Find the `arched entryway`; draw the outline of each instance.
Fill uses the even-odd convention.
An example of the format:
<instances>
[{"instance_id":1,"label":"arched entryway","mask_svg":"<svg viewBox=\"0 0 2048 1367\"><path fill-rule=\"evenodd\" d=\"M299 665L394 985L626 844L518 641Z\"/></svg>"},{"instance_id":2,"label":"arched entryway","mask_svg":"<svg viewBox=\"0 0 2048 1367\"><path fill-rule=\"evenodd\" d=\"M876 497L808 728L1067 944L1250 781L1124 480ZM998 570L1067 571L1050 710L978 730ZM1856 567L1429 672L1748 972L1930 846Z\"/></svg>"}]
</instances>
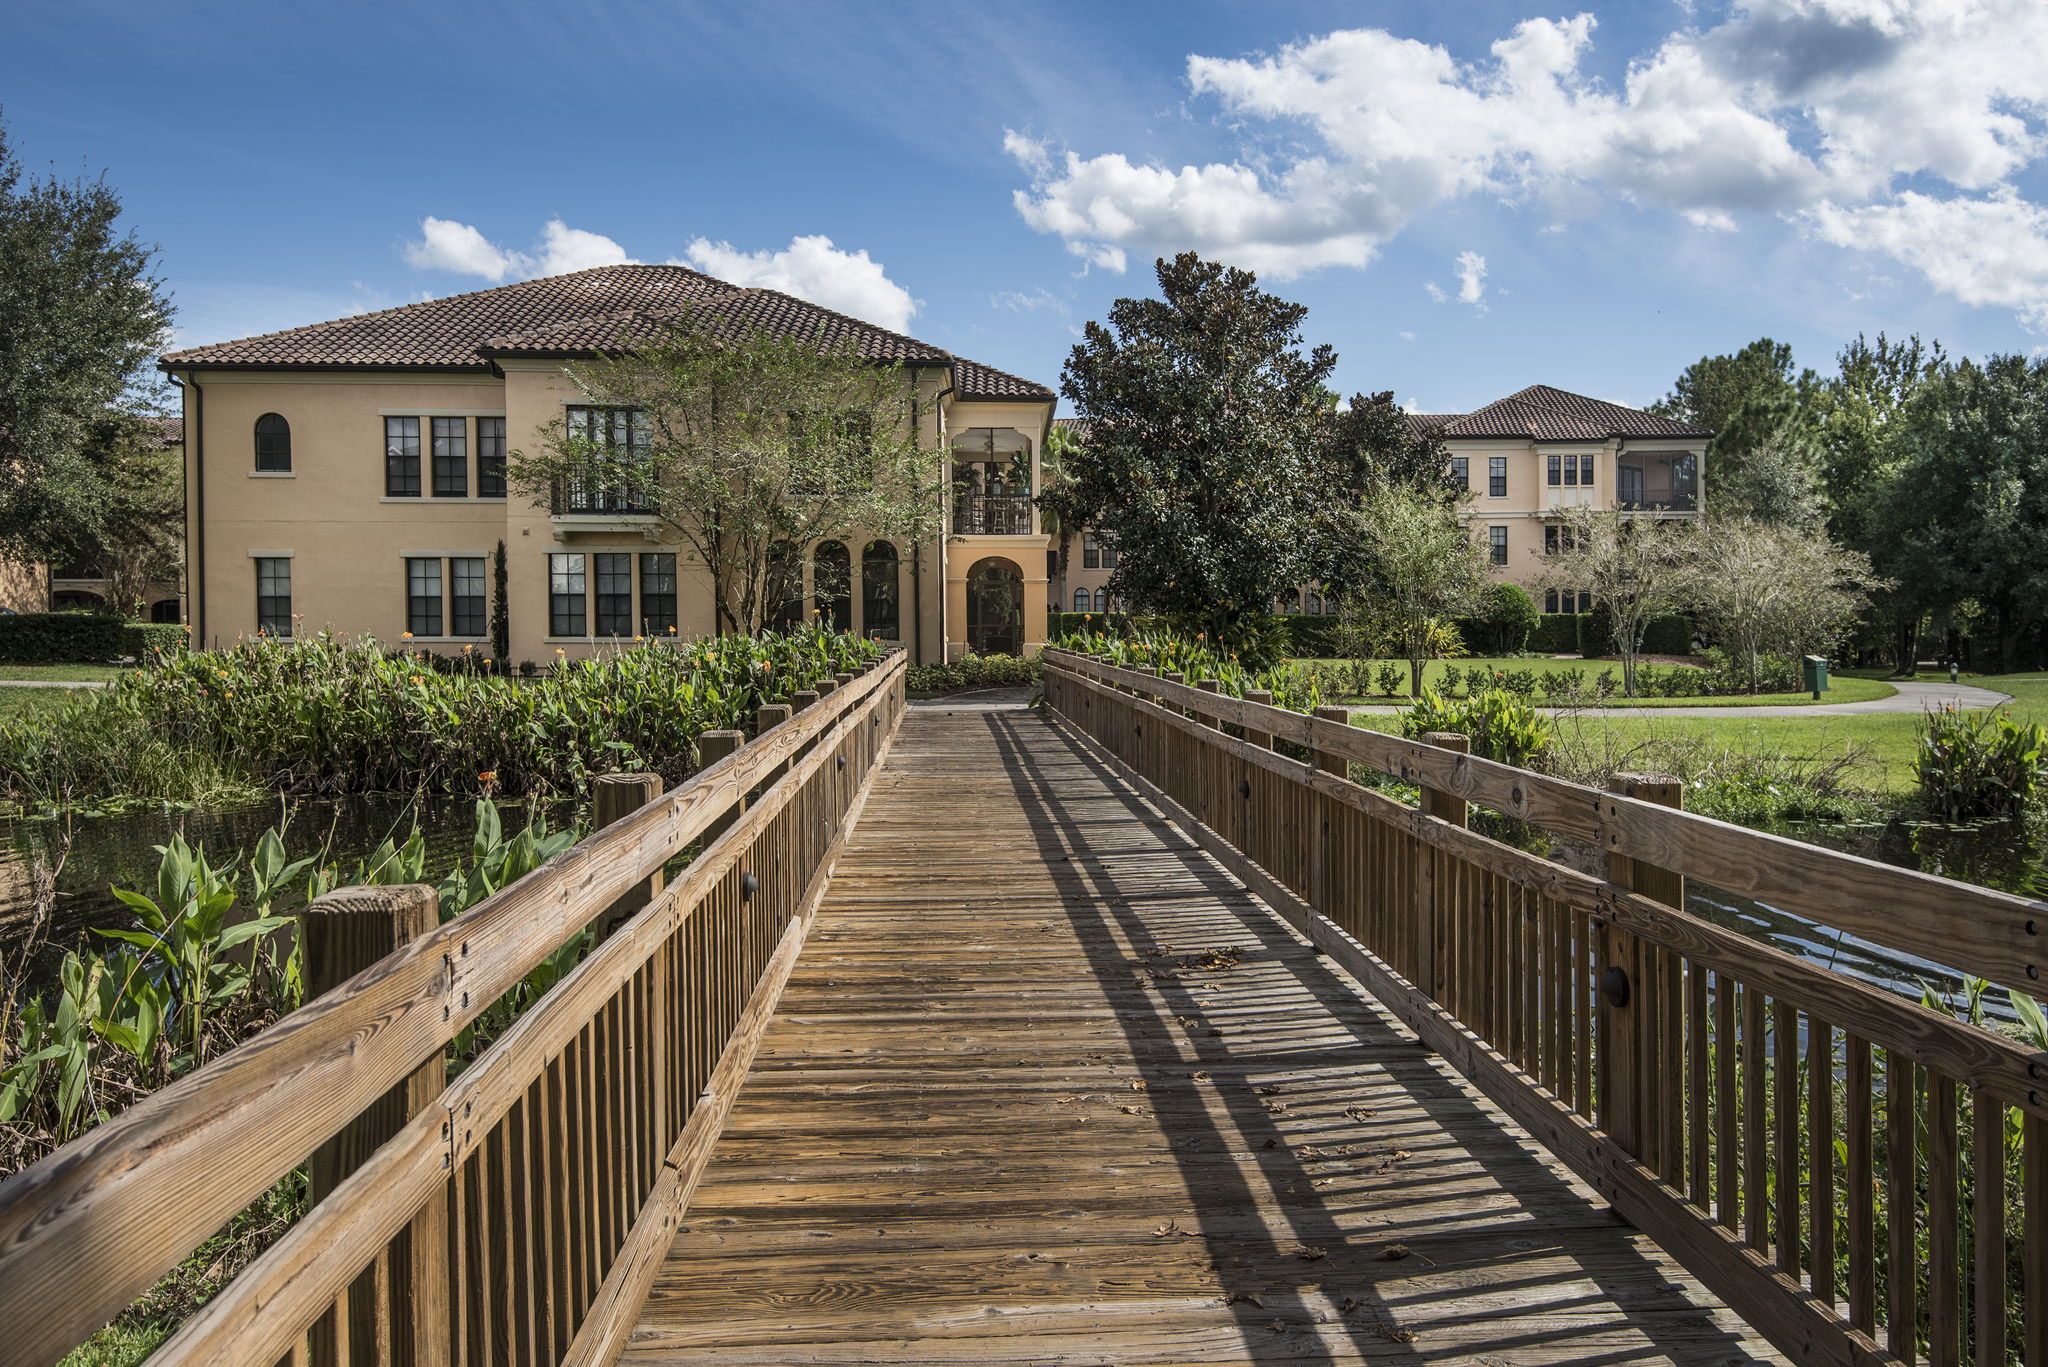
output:
<instances>
[{"instance_id":1,"label":"arched entryway","mask_svg":"<svg viewBox=\"0 0 2048 1367\"><path fill-rule=\"evenodd\" d=\"M813 587L816 608L822 622L832 630L844 633L852 630L851 563L847 547L839 541L827 541L820 544L814 552Z\"/></svg>"},{"instance_id":2,"label":"arched entryway","mask_svg":"<svg viewBox=\"0 0 2048 1367\"><path fill-rule=\"evenodd\" d=\"M1014 562L1000 557L989 557L975 563L967 577L967 634L969 649L977 654L1021 654L1023 640L1023 580L1021 572Z\"/></svg>"}]
</instances>

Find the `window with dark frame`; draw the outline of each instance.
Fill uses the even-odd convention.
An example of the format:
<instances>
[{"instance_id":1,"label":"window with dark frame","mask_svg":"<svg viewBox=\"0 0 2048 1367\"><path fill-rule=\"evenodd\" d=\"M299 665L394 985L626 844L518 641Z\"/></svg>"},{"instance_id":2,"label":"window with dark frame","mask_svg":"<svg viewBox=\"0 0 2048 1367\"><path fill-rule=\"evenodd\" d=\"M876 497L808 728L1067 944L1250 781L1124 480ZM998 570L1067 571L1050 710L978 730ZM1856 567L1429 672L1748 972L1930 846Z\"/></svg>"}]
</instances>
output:
<instances>
[{"instance_id":1,"label":"window with dark frame","mask_svg":"<svg viewBox=\"0 0 2048 1367\"><path fill-rule=\"evenodd\" d=\"M598 553L594 555L595 587L595 636L621 637L633 634L633 556L628 553Z\"/></svg>"},{"instance_id":2,"label":"window with dark frame","mask_svg":"<svg viewBox=\"0 0 2048 1367\"><path fill-rule=\"evenodd\" d=\"M1084 532L1082 539L1082 569L1101 569L1101 552L1099 543L1093 532Z\"/></svg>"},{"instance_id":3,"label":"window with dark frame","mask_svg":"<svg viewBox=\"0 0 2048 1367\"><path fill-rule=\"evenodd\" d=\"M410 558L406 559L407 581L407 631L416 637L440 637L443 633L443 596L442 563L438 557L426 558Z\"/></svg>"},{"instance_id":4,"label":"window with dark frame","mask_svg":"<svg viewBox=\"0 0 2048 1367\"><path fill-rule=\"evenodd\" d=\"M478 498L503 498L507 496L506 477L506 419L502 417L478 417L477 425Z\"/></svg>"},{"instance_id":5,"label":"window with dark frame","mask_svg":"<svg viewBox=\"0 0 2048 1367\"><path fill-rule=\"evenodd\" d=\"M597 466L563 481L556 491L555 513L620 514L636 515L648 512L643 484L651 437L643 410L573 405L566 407L565 422L568 435L609 452Z\"/></svg>"},{"instance_id":6,"label":"window with dark frame","mask_svg":"<svg viewBox=\"0 0 2048 1367\"><path fill-rule=\"evenodd\" d=\"M1470 482L1469 457L1455 456L1450 461L1452 478L1456 487L1462 490L1470 491Z\"/></svg>"},{"instance_id":7,"label":"window with dark frame","mask_svg":"<svg viewBox=\"0 0 2048 1367\"><path fill-rule=\"evenodd\" d=\"M290 426L288 421L277 413L266 413L257 419L254 429L255 458L254 467L258 472L289 473L292 469Z\"/></svg>"},{"instance_id":8,"label":"window with dark frame","mask_svg":"<svg viewBox=\"0 0 2048 1367\"><path fill-rule=\"evenodd\" d=\"M1489 457L1489 497L1505 497L1507 493L1507 474L1508 462L1505 456Z\"/></svg>"},{"instance_id":9,"label":"window with dark frame","mask_svg":"<svg viewBox=\"0 0 2048 1367\"><path fill-rule=\"evenodd\" d=\"M1099 613L1109 611L1110 607L1109 596L1106 587L1098 587L1094 592L1093 602L1095 611Z\"/></svg>"},{"instance_id":10,"label":"window with dark frame","mask_svg":"<svg viewBox=\"0 0 2048 1367\"><path fill-rule=\"evenodd\" d=\"M1562 467L1565 459L1559 454L1553 453L1547 456L1547 484L1552 487L1559 487L1562 481ZM1575 478L1576 468L1574 463L1572 473Z\"/></svg>"},{"instance_id":11,"label":"window with dark frame","mask_svg":"<svg viewBox=\"0 0 2048 1367\"><path fill-rule=\"evenodd\" d=\"M385 422L386 462L386 497L416 497L421 496L420 444L420 420L416 417L386 417Z\"/></svg>"},{"instance_id":12,"label":"window with dark frame","mask_svg":"<svg viewBox=\"0 0 2048 1367\"><path fill-rule=\"evenodd\" d=\"M451 557L449 562L450 604L450 636L483 638L487 633L486 563L484 557Z\"/></svg>"},{"instance_id":13,"label":"window with dark frame","mask_svg":"<svg viewBox=\"0 0 2048 1367\"><path fill-rule=\"evenodd\" d=\"M900 637L900 556L893 542L877 538L863 548L861 562L862 634L871 639L894 640Z\"/></svg>"},{"instance_id":14,"label":"window with dark frame","mask_svg":"<svg viewBox=\"0 0 2048 1367\"><path fill-rule=\"evenodd\" d=\"M675 553L642 553L640 557L640 611L641 633L650 638L673 636L677 629L677 566Z\"/></svg>"},{"instance_id":15,"label":"window with dark frame","mask_svg":"<svg viewBox=\"0 0 2048 1367\"><path fill-rule=\"evenodd\" d=\"M1494 566L1505 566L1508 562L1508 529L1504 526L1490 526L1488 530L1490 561Z\"/></svg>"},{"instance_id":16,"label":"window with dark frame","mask_svg":"<svg viewBox=\"0 0 2048 1367\"><path fill-rule=\"evenodd\" d=\"M1583 487L1591 487L1594 482L1594 456L1590 453L1578 456L1579 470L1579 484Z\"/></svg>"},{"instance_id":17,"label":"window with dark frame","mask_svg":"<svg viewBox=\"0 0 2048 1367\"><path fill-rule=\"evenodd\" d=\"M434 498L465 498L468 494L468 446L467 419L462 417L433 417L431 423L432 476Z\"/></svg>"},{"instance_id":18,"label":"window with dark frame","mask_svg":"<svg viewBox=\"0 0 2048 1367\"><path fill-rule=\"evenodd\" d=\"M293 633L291 559L287 557L256 557L255 562L257 602L257 627L260 632L288 639Z\"/></svg>"},{"instance_id":19,"label":"window with dark frame","mask_svg":"<svg viewBox=\"0 0 2048 1367\"><path fill-rule=\"evenodd\" d=\"M1073 612L1078 613L1085 613L1091 611L1091 600L1090 591L1086 588L1075 588L1073 599Z\"/></svg>"},{"instance_id":20,"label":"window with dark frame","mask_svg":"<svg viewBox=\"0 0 2048 1367\"><path fill-rule=\"evenodd\" d=\"M554 553L549 556L550 599L549 618L549 636L554 637L584 637L587 633L585 556L580 553Z\"/></svg>"}]
</instances>

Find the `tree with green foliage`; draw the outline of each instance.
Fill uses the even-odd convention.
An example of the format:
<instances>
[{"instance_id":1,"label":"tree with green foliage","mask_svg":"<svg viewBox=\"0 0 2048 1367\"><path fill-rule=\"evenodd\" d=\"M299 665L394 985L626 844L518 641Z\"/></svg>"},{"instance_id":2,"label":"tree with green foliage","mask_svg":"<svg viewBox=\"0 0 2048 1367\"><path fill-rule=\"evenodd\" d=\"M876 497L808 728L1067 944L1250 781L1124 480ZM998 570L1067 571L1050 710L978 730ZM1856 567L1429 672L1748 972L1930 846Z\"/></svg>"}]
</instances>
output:
<instances>
[{"instance_id":1,"label":"tree with green foliage","mask_svg":"<svg viewBox=\"0 0 2048 1367\"><path fill-rule=\"evenodd\" d=\"M1061 492L1067 480L1067 470L1083 443L1071 424L1056 424L1049 429L1041 448L1039 465L1040 491L1036 501L1040 507L1040 530L1055 539L1056 551L1055 572L1063 577L1068 569L1074 525L1060 513L1058 498L1048 500L1047 495Z\"/></svg>"},{"instance_id":2,"label":"tree with green foliage","mask_svg":"<svg viewBox=\"0 0 2048 1367\"><path fill-rule=\"evenodd\" d=\"M1088 425L1087 445L1068 460L1063 486L1046 494L1043 505L1072 525L1083 525L1113 538L1121 552L1111 591L1138 609L1160 613L1188 634L1232 641L1247 621L1265 617L1275 596L1314 577L1319 508L1332 492L1317 482L1329 429L1322 394L1336 357L1328 345L1303 353L1300 326L1307 309L1258 289L1255 275L1184 254L1156 266L1162 298L1116 300L1106 324L1091 322L1063 368L1062 391Z\"/></svg>"},{"instance_id":3,"label":"tree with green foliage","mask_svg":"<svg viewBox=\"0 0 2048 1367\"><path fill-rule=\"evenodd\" d=\"M62 558L81 541L117 530L129 505L120 482L132 472L105 464L107 413L147 383L149 363L163 342L172 313L154 268L154 250L120 228L121 200L103 180L30 179L0 124L0 340L0 552L27 560Z\"/></svg>"},{"instance_id":4,"label":"tree with green foliage","mask_svg":"<svg viewBox=\"0 0 2048 1367\"><path fill-rule=\"evenodd\" d=\"M1607 615L1611 642L1622 663L1625 695L1636 697L1636 670L1647 628L1654 619L1681 606L1687 593L1686 564L1695 525L1691 520L1644 517L1617 510L1563 509L1559 549L1547 555L1539 586L1573 592L1590 590L1597 610Z\"/></svg>"},{"instance_id":5,"label":"tree with green foliage","mask_svg":"<svg viewBox=\"0 0 2048 1367\"><path fill-rule=\"evenodd\" d=\"M1338 514L1353 523L1346 534L1359 542L1375 569L1376 581L1371 588L1355 591L1346 598L1346 622L1375 623L1363 633L1366 639L1382 638L1410 664L1412 694L1422 695L1424 666L1445 634L1449 619L1471 611L1487 587L1486 558L1455 509L1435 493L1409 484L1383 483L1370 485L1356 503Z\"/></svg>"},{"instance_id":6,"label":"tree with green foliage","mask_svg":"<svg viewBox=\"0 0 2048 1367\"><path fill-rule=\"evenodd\" d=\"M1794 373L1791 347L1763 337L1730 354L1704 356L1682 371L1671 392L1648 410L1666 417L1706 427L1719 434L1730 425L1745 406L1794 399L1814 382L1811 372Z\"/></svg>"},{"instance_id":7,"label":"tree with green foliage","mask_svg":"<svg viewBox=\"0 0 2048 1367\"><path fill-rule=\"evenodd\" d=\"M1535 601L1519 584L1500 582L1489 585L1480 595L1474 615L1488 637L1488 647L1493 653L1504 656L1521 654L1526 648L1530 634L1539 625L1540 617Z\"/></svg>"},{"instance_id":8,"label":"tree with green foliage","mask_svg":"<svg viewBox=\"0 0 2048 1367\"><path fill-rule=\"evenodd\" d=\"M1709 635L1745 669L1751 694L1761 690L1761 662L1764 655L1830 654L1868 604L1868 592L1881 585L1866 554L1836 545L1821 528L1717 516L1711 526L1691 538L1687 547L1684 597L1700 614Z\"/></svg>"},{"instance_id":9,"label":"tree with green foliage","mask_svg":"<svg viewBox=\"0 0 2048 1367\"><path fill-rule=\"evenodd\" d=\"M1909 577L1930 600L1950 605L1974 597L1993 620L2001 669L2015 669L2022 641L2048 621L2048 428L2048 362L2002 354L1979 364L1966 361L1919 389L1904 413L1906 458L1888 482L1886 500L1898 574Z\"/></svg>"},{"instance_id":10,"label":"tree with green foliage","mask_svg":"<svg viewBox=\"0 0 2048 1367\"><path fill-rule=\"evenodd\" d=\"M1342 514L1378 489L1393 487L1415 489L1456 507L1465 493L1452 482L1449 452L1438 430L1416 431L1395 403L1392 391L1354 395L1347 406L1330 413L1322 483L1329 492L1319 526L1316 577L1333 596L1355 595L1383 581L1373 559L1371 539L1361 534L1363 522Z\"/></svg>"},{"instance_id":11,"label":"tree with green foliage","mask_svg":"<svg viewBox=\"0 0 2048 1367\"><path fill-rule=\"evenodd\" d=\"M576 495L649 512L672 542L686 546L710 576L719 631L755 634L787 598L800 563L785 550L827 539L912 536L924 528L940 495L943 453L921 442L914 421L914 380L905 367L868 361L847 341L750 329L687 312L649 325L614 355L568 367L569 376L598 414L558 417L538 431L536 446L508 457L508 480L538 504Z\"/></svg>"}]
</instances>

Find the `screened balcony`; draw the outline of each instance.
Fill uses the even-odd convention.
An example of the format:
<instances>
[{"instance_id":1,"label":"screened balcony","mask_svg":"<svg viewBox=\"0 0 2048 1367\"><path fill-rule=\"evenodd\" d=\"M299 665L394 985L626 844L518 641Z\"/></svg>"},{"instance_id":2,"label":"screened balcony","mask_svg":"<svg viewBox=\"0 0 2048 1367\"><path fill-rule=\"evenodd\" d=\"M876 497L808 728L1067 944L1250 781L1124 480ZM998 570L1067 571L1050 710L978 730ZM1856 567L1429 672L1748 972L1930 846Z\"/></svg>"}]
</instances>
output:
<instances>
[{"instance_id":1,"label":"screened balcony","mask_svg":"<svg viewBox=\"0 0 2048 1367\"><path fill-rule=\"evenodd\" d=\"M1623 454L1617 460L1616 507L1628 511L1690 513L1698 511L1698 456L1688 452L1645 452Z\"/></svg>"},{"instance_id":2,"label":"screened balcony","mask_svg":"<svg viewBox=\"0 0 2048 1367\"><path fill-rule=\"evenodd\" d=\"M1034 530L1031 445L1028 438L1011 428L974 428L960 434L952 443L953 467L952 533L958 535L1030 535Z\"/></svg>"}]
</instances>

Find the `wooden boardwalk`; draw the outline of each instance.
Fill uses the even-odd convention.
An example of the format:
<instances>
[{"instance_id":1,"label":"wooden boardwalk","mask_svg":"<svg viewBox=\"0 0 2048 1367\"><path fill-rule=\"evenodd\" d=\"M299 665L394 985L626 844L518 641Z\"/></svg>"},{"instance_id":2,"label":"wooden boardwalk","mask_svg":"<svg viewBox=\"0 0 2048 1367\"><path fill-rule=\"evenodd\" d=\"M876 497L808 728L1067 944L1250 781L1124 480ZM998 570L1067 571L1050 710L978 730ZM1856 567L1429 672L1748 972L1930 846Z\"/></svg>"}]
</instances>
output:
<instances>
[{"instance_id":1,"label":"wooden boardwalk","mask_svg":"<svg viewBox=\"0 0 2048 1367\"><path fill-rule=\"evenodd\" d=\"M1648 1241L1621 1223L1103 765L1035 713L912 710L858 822L786 995L624 1354L630 1364L1447 1362L1490 1364L1783 1361Z\"/></svg>"}]
</instances>

